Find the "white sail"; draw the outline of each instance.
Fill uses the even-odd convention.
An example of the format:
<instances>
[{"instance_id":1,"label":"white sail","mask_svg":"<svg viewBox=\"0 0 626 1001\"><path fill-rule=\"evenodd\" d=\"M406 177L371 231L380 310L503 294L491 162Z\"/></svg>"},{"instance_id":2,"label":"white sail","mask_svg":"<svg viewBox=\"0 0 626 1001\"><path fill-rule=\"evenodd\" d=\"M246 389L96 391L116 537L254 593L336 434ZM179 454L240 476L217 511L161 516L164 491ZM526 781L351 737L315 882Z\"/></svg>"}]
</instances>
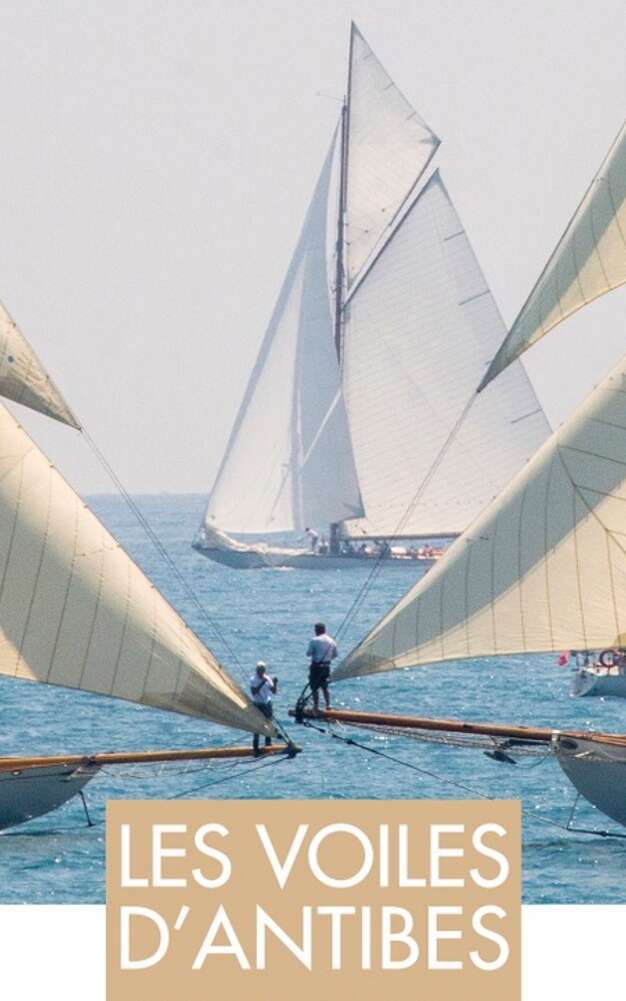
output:
<instances>
[{"instance_id":1,"label":"white sail","mask_svg":"<svg viewBox=\"0 0 626 1001\"><path fill-rule=\"evenodd\" d=\"M348 117L346 167L346 202L345 206L347 279L349 287L384 231L389 227L437 149L439 140L399 91L357 28L352 24L348 92Z\"/></svg>"},{"instance_id":2,"label":"white sail","mask_svg":"<svg viewBox=\"0 0 626 1001\"><path fill-rule=\"evenodd\" d=\"M67 405L14 321L0 303L0 395L29 407L75 428L79 428L79 423Z\"/></svg>"},{"instance_id":3,"label":"white sail","mask_svg":"<svg viewBox=\"0 0 626 1001\"><path fill-rule=\"evenodd\" d=\"M327 270L327 210L333 152L331 148L324 166L294 255L255 366L208 503L205 522L208 529L217 527L228 532L257 533L299 530L362 514L334 344Z\"/></svg>"},{"instance_id":4,"label":"white sail","mask_svg":"<svg viewBox=\"0 0 626 1001\"><path fill-rule=\"evenodd\" d=\"M99 693L205 718L241 729L262 732L269 726L205 647L52 466L4 407L0 407L0 674Z\"/></svg>"},{"instance_id":5,"label":"white sail","mask_svg":"<svg viewBox=\"0 0 626 1001\"><path fill-rule=\"evenodd\" d=\"M626 357L559 431L553 435L499 497L454 544L441 562L418 583L345 660L336 673L337 678L460 658L569 649L597 649L626 645Z\"/></svg>"},{"instance_id":6,"label":"white sail","mask_svg":"<svg viewBox=\"0 0 626 1001\"><path fill-rule=\"evenodd\" d=\"M497 376L503 369L560 322L586 304L626 282L626 122L620 132L559 243L550 258L538 281L485 375L481 388Z\"/></svg>"},{"instance_id":7,"label":"white sail","mask_svg":"<svg viewBox=\"0 0 626 1001\"><path fill-rule=\"evenodd\" d=\"M440 176L435 172L345 306L343 385L366 520L348 524L349 534L423 536L459 534L534 453L548 434L548 425L520 362L478 398L415 505L412 501L441 452L504 335L503 321Z\"/></svg>"}]
</instances>

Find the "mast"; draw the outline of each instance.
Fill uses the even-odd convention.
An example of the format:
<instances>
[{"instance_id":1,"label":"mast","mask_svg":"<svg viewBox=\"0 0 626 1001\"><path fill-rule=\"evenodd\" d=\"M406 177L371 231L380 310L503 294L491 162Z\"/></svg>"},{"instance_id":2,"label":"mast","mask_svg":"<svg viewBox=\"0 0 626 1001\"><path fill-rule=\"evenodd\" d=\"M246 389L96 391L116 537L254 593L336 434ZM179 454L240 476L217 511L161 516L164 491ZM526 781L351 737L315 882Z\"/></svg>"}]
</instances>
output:
<instances>
[{"instance_id":1,"label":"mast","mask_svg":"<svg viewBox=\"0 0 626 1001\"><path fill-rule=\"evenodd\" d=\"M346 192L347 143L348 123L348 113L350 85L348 82L348 97L343 101L341 116L340 160L336 255L334 338L338 361L340 368L342 361L342 323L343 301L344 268L343 259ZM352 49L352 38L350 44Z\"/></svg>"}]
</instances>

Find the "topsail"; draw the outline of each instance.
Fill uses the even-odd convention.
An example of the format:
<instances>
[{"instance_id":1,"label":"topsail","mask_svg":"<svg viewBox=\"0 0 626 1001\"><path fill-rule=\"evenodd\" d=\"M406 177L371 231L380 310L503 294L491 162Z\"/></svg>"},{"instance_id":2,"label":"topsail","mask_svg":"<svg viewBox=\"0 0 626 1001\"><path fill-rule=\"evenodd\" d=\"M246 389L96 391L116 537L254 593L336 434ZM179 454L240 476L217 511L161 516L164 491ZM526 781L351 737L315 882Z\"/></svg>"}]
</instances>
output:
<instances>
[{"instance_id":1,"label":"topsail","mask_svg":"<svg viewBox=\"0 0 626 1001\"><path fill-rule=\"evenodd\" d=\"M522 353L564 319L586 304L626 282L626 121L529 297L483 379L481 389Z\"/></svg>"},{"instance_id":2,"label":"topsail","mask_svg":"<svg viewBox=\"0 0 626 1001\"><path fill-rule=\"evenodd\" d=\"M383 233L391 225L435 153L440 141L400 92L354 24L351 33L348 93L348 119L346 165L346 203L347 279L350 286Z\"/></svg>"}]
</instances>

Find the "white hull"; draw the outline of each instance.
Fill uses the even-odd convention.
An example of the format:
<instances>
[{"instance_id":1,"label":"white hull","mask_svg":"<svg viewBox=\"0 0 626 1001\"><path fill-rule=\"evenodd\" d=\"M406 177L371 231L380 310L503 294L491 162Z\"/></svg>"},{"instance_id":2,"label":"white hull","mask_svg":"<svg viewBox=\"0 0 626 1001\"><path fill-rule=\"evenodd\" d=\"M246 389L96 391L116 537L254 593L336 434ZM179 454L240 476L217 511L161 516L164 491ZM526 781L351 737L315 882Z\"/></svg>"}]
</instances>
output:
<instances>
[{"instance_id":1,"label":"white hull","mask_svg":"<svg viewBox=\"0 0 626 1001\"><path fill-rule=\"evenodd\" d=\"M572 697L595 696L612 696L626 698L626 673L618 667L605 668L600 665L593 665L576 671L573 677L569 693Z\"/></svg>"},{"instance_id":2,"label":"white hull","mask_svg":"<svg viewBox=\"0 0 626 1001\"><path fill-rule=\"evenodd\" d=\"M605 814L622 825L626 826L626 747L622 747L567 737L558 737L555 743L554 748L558 761L568 778L579 792L583 796Z\"/></svg>"},{"instance_id":3,"label":"white hull","mask_svg":"<svg viewBox=\"0 0 626 1001\"><path fill-rule=\"evenodd\" d=\"M99 769L88 765L79 767L56 764L18 769L12 771L0 772L0 829L11 827L22 823L55 810L81 791L86 784L96 775Z\"/></svg>"},{"instance_id":4,"label":"white hull","mask_svg":"<svg viewBox=\"0 0 626 1001\"><path fill-rule=\"evenodd\" d=\"M252 550L247 551L231 550L205 546L195 541L193 548L210 560L234 569L291 568L317 570L334 570L362 566L375 566L378 557L371 555L361 555L339 556L309 552L295 551L291 554L268 547L262 551ZM428 568L436 562L436 558L419 557L415 558L407 556L392 555L383 559L386 565Z\"/></svg>"}]
</instances>

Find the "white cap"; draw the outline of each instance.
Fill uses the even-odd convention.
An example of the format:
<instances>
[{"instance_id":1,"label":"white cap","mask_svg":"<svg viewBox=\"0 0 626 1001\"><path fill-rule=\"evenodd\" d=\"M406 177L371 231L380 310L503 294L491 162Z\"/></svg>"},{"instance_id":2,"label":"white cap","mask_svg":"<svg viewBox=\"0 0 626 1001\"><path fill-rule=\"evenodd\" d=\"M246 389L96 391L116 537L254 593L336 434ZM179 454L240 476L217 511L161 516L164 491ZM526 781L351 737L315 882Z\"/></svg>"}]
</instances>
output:
<instances>
[{"instance_id":1,"label":"white cap","mask_svg":"<svg viewBox=\"0 0 626 1001\"><path fill-rule=\"evenodd\" d=\"M257 669L260 668L264 668L264 670L267 666L267 665L264 661L260 660L259 660L256 665Z\"/></svg>"}]
</instances>

